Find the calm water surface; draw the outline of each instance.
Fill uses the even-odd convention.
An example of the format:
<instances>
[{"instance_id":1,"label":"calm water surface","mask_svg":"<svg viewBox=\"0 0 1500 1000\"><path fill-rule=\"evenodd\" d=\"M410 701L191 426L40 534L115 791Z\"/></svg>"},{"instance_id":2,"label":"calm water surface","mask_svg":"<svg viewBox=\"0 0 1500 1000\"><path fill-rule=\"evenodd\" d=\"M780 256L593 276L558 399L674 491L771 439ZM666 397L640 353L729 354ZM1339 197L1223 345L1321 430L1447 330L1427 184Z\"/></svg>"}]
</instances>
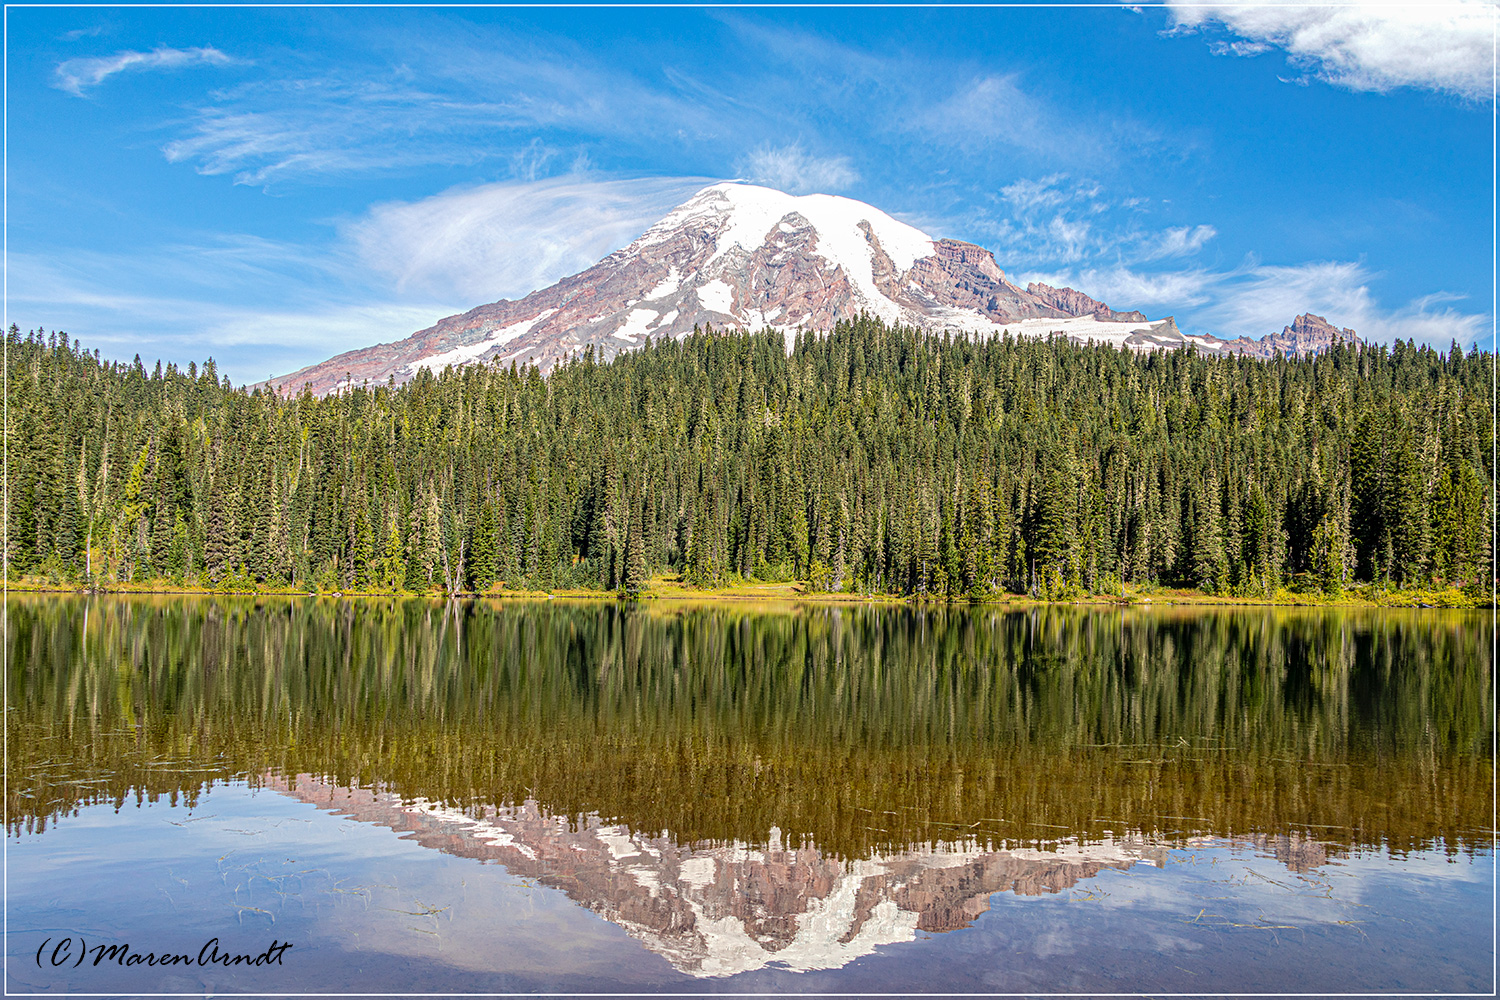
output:
<instances>
[{"instance_id":1,"label":"calm water surface","mask_svg":"<svg viewBox=\"0 0 1500 1000\"><path fill-rule=\"evenodd\" d=\"M8 602L7 833L9 989L25 992L646 992L1490 992L1494 986L1493 701L1487 614L1328 610L954 610L541 602L518 604L243 599L22 597ZM129 944L130 954L188 955L187 963L126 965L98 948ZM229 966L197 960L219 954L257 956L288 942L279 963Z\"/></svg>"}]
</instances>

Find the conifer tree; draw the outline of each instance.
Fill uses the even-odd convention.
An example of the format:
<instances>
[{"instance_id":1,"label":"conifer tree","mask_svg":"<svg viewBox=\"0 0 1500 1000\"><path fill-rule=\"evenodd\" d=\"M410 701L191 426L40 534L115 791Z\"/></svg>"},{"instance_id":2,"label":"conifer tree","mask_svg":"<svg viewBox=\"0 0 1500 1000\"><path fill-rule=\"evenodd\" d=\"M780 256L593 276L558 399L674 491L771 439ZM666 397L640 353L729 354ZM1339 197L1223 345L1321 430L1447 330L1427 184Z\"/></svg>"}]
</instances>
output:
<instances>
[{"instance_id":1,"label":"conifer tree","mask_svg":"<svg viewBox=\"0 0 1500 1000\"><path fill-rule=\"evenodd\" d=\"M626 353L605 365L594 358L561 365L545 379L531 368L486 366L419 375L403 386L347 386L325 398L233 390L212 366L104 362L63 335L9 334L11 462L6 511L11 573L51 572L100 584L163 577L213 585L243 567L271 587L294 581L340 589L360 584L425 592L463 566L457 587L570 585L615 590L653 567L705 586L754 575L819 580L820 586L955 600L1008 590L1056 593L1157 583L1269 595L1282 585L1346 588L1367 580L1419 587L1453 583L1486 594L1493 578L1490 372L1488 355L1346 346L1315 359L1215 359L1192 351L1139 354L1054 340L942 338L862 317L784 349L779 337L715 331Z\"/></svg>"},{"instance_id":2,"label":"conifer tree","mask_svg":"<svg viewBox=\"0 0 1500 1000\"><path fill-rule=\"evenodd\" d=\"M629 531L625 546L625 566L621 590L626 596L632 598L638 597L645 588L648 581L648 574L643 536L642 517L638 515L631 518Z\"/></svg>"}]
</instances>

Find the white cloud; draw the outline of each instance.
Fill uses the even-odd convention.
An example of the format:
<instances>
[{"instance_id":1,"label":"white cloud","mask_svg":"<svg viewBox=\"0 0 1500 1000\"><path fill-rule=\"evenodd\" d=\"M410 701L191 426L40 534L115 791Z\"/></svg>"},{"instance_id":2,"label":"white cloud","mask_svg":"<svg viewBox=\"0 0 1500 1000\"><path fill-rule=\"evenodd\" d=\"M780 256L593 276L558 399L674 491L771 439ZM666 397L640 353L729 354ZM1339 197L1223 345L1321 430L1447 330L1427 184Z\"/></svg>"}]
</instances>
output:
<instances>
[{"instance_id":1,"label":"white cloud","mask_svg":"<svg viewBox=\"0 0 1500 1000\"><path fill-rule=\"evenodd\" d=\"M14 253L10 257L8 315L21 326L45 326L82 336L86 348L120 360L139 354L148 365L159 359L182 365L214 356L221 372L238 383L258 381L273 373L281 374L352 348L399 339L459 310L452 302L332 301L319 296L312 285L276 277L284 294L281 307L269 308L242 301L245 282L254 280L262 265L253 260L238 265L221 256L199 288L176 283L170 276L191 271L184 258L193 252L182 247L118 256L95 254L81 260L71 253L65 262ZM305 257L298 248L287 248L286 265ZM140 284L140 276L157 273L155 286ZM204 253L233 253L222 248L204 247ZM251 256L267 254L267 247L256 247Z\"/></svg>"},{"instance_id":2,"label":"white cloud","mask_svg":"<svg viewBox=\"0 0 1500 1000\"><path fill-rule=\"evenodd\" d=\"M995 144L1006 145L1033 152L1056 154L1065 152L1073 143L1074 130L1063 119L1021 88L1014 75L981 77L960 88L937 106L918 117L917 131L943 139L960 148L970 148Z\"/></svg>"},{"instance_id":3,"label":"white cloud","mask_svg":"<svg viewBox=\"0 0 1500 1000\"><path fill-rule=\"evenodd\" d=\"M237 183L257 185L289 177L322 176L411 166L472 164L499 154L499 150L474 138L473 130L511 127L515 117L503 106L453 98L390 82L293 79L245 86L219 96L221 103L197 109L184 136L167 143L163 151L169 162L191 162L204 175L234 174Z\"/></svg>"},{"instance_id":4,"label":"white cloud","mask_svg":"<svg viewBox=\"0 0 1500 1000\"><path fill-rule=\"evenodd\" d=\"M341 225L341 234L359 261L394 284L398 294L419 294L479 304L503 297L515 298L582 270L633 240L668 211L714 180L706 178L647 178L635 180L593 180L566 177L528 183L502 183L452 190L415 202L391 202L374 206L364 217Z\"/></svg>"},{"instance_id":5,"label":"white cloud","mask_svg":"<svg viewBox=\"0 0 1500 1000\"><path fill-rule=\"evenodd\" d=\"M577 177L456 189L420 201L385 203L337 226L329 241L293 245L246 236L208 236L197 243L140 247L128 252L73 251L58 256L12 253L9 259L9 313L18 324L68 330L111 357L188 362L214 355L222 372L237 381L252 382L298 369L350 349L401 339L441 319L502 297L516 298L588 267L633 239L712 178L587 179Z\"/></svg>"},{"instance_id":6,"label":"white cloud","mask_svg":"<svg viewBox=\"0 0 1500 1000\"><path fill-rule=\"evenodd\" d=\"M748 180L792 194L831 193L845 190L859 179L848 158L843 156L820 158L808 155L798 143L774 148L766 145L754 150L740 165L737 170Z\"/></svg>"},{"instance_id":7,"label":"white cloud","mask_svg":"<svg viewBox=\"0 0 1500 1000\"><path fill-rule=\"evenodd\" d=\"M1280 331L1296 316L1310 311L1377 343L1409 339L1445 349L1455 338L1466 347L1490 335L1492 321L1488 314L1463 312L1453 305L1464 297L1442 291L1393 306L1381 303L1371 289L1380 277L1358 262L1329 261L1267 266L1252 258L1232 269L1215 269L1201 264L1161 270L1168 260L1190 261L1219 235L1214 226L1206 224L1152 228L1142 225L1149 204L1135 198L1116 203L1098 182L1057 173L1039 178L1022 178L1003 188L995 200L1005 213L998 218L966 219L965 228L991 238L1000 265L1026 275L1018 282L1036 281L1075 288L1122 311L1139 309L1157 318L1172 312L1186 328L1231 339L1240 336L1255 338Z\"/></svg>"},{"instance_id":8,"label":"white cloud","mask_svg":"<svg viewBox=\"0 0 1500 1000\"><path fill-rule=\"evenodd\" d=\"M1450 305L1463 297L1441 292L1424 296L1393 308L1380 305L1370 287L1378 276L1356 262L1323 261L1292 265L1263 265L1251 259L1233 270L1217 271L1201 268L1153 273L1122 265L1030 274L1022 280L1076 288L1120 310L1140 309L1155 319L1172 312L1182 327L1228 339L1243 336L1253 339L1279 332L1301 313L1320 315L1336 326L1354 329L1363 339L1384 344L1407 339L1445 349L1456 339L1464 348L1490 336L1491 318L1484 314L1462 313Z\"/></svg>"},{"instance_id":9,"label":"white cloud","mask_svg":"<svg viewBox=\"0 0 1500 1000\"><path fill-rule=\"evenodd\" d=\"M60 40L67 41L77 41L87 37L94 37L103 33L105 29L104 25L97 24L89 27L71 30L60 36Z\"/></svg>"},{"instance_id":10,"label":"white cloud","mask_svg":"<svg viewBox=\"0 0 1500 1000\"><path fill-rule=\"evenodd\" d=\"M1141 249L1136 259L1153 260L1193 255L1218 234L1216 228L1210 225L1201 224L1193 227L1171 227L1141 238Z\"/></svg>"},{"instance_id":11,"label":"white cloud","mask_svg":"<svg viewBox=\"0 0 1500 1000\"><path fill-rule=\"evenodd\" d=\"M1243 41L1227 42L1220 40L1214 40L1209 43L1210 51L1215 55L1223 56L1230 55L1245 58L1256 56L1271 50L1272 46L1264 43Z\"/></svg>"},{"instance_id":12,"label":"white cloud","mask_svg":"<svg viewBox=\"0 0 1500 1000\"><path fill-rule=\"evenodd\" d=\"M1292 64L1320 79L1351 90L1384 92L1400 87L1434 90L1474 100L1492 96L1496 5L1490 0L1402 4L1363 2L1316 6L1293 6L1269 1L1198 5L1181 0L1168 0L1179 33L1219 25L1246 41L1229 43L1217 40L1210 43L1215 54L1254 55L1272 46L1285 50Z\"/></svg>"},{"instance_id":13,"label":"white cloud","mask_svg":"<svg viewBox=\"0 0 1500 1000\"><path fill-rule=\"evenodd\" d=\"M1141 197L1117 202L1110 198L1102 185L1090 179L1073 180L1064 172L1038 178L1022 178L1002 188L996 201L1001 207L1000 218L968 219L966 228L992 238L999 246L998 252L1011 266L1032 267L1075 265L1109 255L1129 263L1192 256L1218 235L1216 228L1206 224L1158 229L1143 228L1139 215L1146 203Z\"/></svg>"},{"instance_id":14,"label":"white cloud","mask_svg":"<svg viewBox=\"0 0 1500 1000\"><path fill-rule=\"evenodd\" d=\"M153 69L172 69L196 65L229 65L235 63L235 59L212 47L181 49L159 47L149 52L126 51L105 57L79 58L65 61L57 66L54 73L54 86L80 97L85 96L85 90L98 85L111 76L120 72Z\"/></svg>"},{"instance_id":15,"label":"white cloud","mask_svg":"<svg viewBox=\"0 0 1500 1000\"><path fill-rule=\"evenodd\" d=\"M1353 328L1364 339L1387 343L1400 339L1446 348L1455 339L1467 347L1489 332L1491 321L1487 315L1462 313L1451 307L1433 308L1444 302L1458 301L1459 297L1441 293L1422 297L1395 308L1381 307L1369 287L1377 277L1358 262L1323 261L1290 266L1255 265L1240 275L1227 275L1213 306L1202 311L1199 318L1227 337L1242 335L1256 337L1282 329L1296 315L1309 312L1323 316L1336 326Z\"/></svg>"},{"instance_id":16,"label":"white cloud","mask_svg":"<svg viewBox=\"0 0 1500 1000\"><path fill-rule=\"evenodd\" d=\"M1026 281L1041 281L1056 287L1074 287L1122 312L1137 309L1145 311L1180 310L1209 302L1209 292L1220 277L1201 269L1170 272L1144 272L1122 265L1102 268L1088 268L1042 276L1028 276Z\"/></svg>"},{"instance_id":17,"label":"white cloud","mask_svg":"<svg viewBox=\"0 0 1500 1000\"><path fill-rule=\"evenodd\" d=\"M1227 276L1221 283L1216 303L1202 314L1226 337L1262 335L1282 328L1296 315L1309 312L1324 316L1337 326L1346 326L1368 335L1355 324L1355 316L1366 319L1373 311L1373 302L1368 287L1368 274L1359 263L1328 261L1291 266L1253 265L1238 276Z\"/></svg>"}]
</instances>

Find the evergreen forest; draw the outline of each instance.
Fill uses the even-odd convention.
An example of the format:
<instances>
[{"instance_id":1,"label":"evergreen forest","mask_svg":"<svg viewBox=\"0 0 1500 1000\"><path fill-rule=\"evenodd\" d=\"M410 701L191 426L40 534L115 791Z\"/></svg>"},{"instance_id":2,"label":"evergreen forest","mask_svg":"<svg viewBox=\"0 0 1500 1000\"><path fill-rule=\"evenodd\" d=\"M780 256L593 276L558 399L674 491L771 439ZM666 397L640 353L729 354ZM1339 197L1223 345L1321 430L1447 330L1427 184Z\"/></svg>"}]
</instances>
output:
<instances>
[{"instance_id":1,"label":"evergreen forest","mask_svg":"<svg viewBox=\"0 0 1500 1000\"><path fill-rule=\"evenodd\" d=\"M1460 587L1488 599L1494 574L1493 356L1476 350L1340 345L1309 359L1218 357L1187 348L1146 354L1064 340L937 336L863 317L787 345L780 334L706 330L599 362L591 350L543 377L535 368L472 366L318 396L233 387L210 362L185 367L104 361L64 334L7 332L6 558L9 577L104 587L159 581L185 587L399 593L577 589L636 593L662 573L708 589L748 580L806 582L807 589L975 601L1011 592L1058 600L1152 584L1255 598L1287 590L1336 595L1359 583L1398 588Z\"/></svg>"}]
</instances>

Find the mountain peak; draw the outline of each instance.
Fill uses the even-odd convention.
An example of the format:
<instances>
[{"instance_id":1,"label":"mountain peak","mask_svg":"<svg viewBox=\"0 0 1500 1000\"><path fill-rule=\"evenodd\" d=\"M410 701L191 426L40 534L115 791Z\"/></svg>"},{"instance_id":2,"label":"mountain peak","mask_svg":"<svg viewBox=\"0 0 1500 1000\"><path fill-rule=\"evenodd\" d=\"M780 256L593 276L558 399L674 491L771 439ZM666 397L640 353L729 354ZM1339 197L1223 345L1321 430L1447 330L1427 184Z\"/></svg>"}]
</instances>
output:
<instances>
[{"instance_id":1,"label":"mountain peak","mask_svg":"<svg viewBox=\"0 0 1500 1000\"><path fill-rule=\"evenodd\" d=\"M790 232L809 226L818 233L828 255L850 266L869 256L868 240L860 228L862 222L872 230L883 248L901 270L909 269L916 259L932 254L933 238L867 204L840 196L821 194L795 196L770 188L734 181L707 186L671 212L620 253L630 257L685 231L712 232L716 248L710 262L738 249L748 254L762 247L774 229Z\"/></svg>"},{"instance_id":2,"label":"mountain peak","mask_svg":"<svg viewBox=\"0 0 1500 1000\"><path fill-rule=\"evenodd\" d=\"M839 322L865 313L890 323L974 335L1063 336L1145 351L1194 343L1207 350L1247 352L1319 350L1333 328L1319 317L1301 316L1281 336L1240 343L1182 334L1170 320L1150 321L1140 312L1117 312L1080 291L1037 283L1022 288L1008 279L988 249L958 240L936 239L868 204L832 194L795 195L733 180L704 187L628 245L588 269L515 301L501 300L443 320L396 343L352 351L274 381L286 390L308 385L321 394L353 381L405 382L422 370L477 363L535 363L544 371L589 349L604 361L651 338L683 338L696 327L829 331Z\"/></svg>"}]
</instances>

